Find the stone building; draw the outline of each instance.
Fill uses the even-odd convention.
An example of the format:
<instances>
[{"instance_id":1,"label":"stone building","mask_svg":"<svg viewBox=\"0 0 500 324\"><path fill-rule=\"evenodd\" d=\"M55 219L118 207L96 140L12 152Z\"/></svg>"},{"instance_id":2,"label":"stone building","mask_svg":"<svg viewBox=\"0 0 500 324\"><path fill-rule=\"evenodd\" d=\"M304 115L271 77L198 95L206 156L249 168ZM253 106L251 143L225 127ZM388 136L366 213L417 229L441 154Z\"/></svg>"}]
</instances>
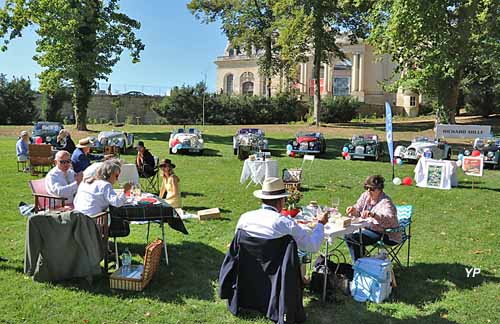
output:
<instances>
[{"instance_id":1,"label":"stone building","mask_svg":"<svg viewBox=\"0 0 500 324\"><path fill-rule=\"evenodd\" d=\"M398 93L390 93L383 90L381 82L391 78L394 68L394 64L390 59L389 55L377 56L371 46L363 43L351 44L347 38L340 38L338 43L347 58L343 60L332 56L329 63L323 63L320 69L320 93L324 96L343 96L347 95L355 97L366 106L382 106L387 101L400 108L407 115L414 116L418 115L419 99L418 94L407 91L398 91ZM259 74L259 68L257 64L258 53L246 54L228 44L223 55L216 58L217 71L216 88L218 92L231 95L246 94L263 96L266 92L266 85L265 78ZM298 82L294 84L293 88L297 89L303 99L313 95L314 91L313 64L313 58L310 54L308 62L300 63L297 69L298 73L297 78ZM278 93L283 84L277 76L272 79L272 94Z\"/></svg>"}]
</instances>

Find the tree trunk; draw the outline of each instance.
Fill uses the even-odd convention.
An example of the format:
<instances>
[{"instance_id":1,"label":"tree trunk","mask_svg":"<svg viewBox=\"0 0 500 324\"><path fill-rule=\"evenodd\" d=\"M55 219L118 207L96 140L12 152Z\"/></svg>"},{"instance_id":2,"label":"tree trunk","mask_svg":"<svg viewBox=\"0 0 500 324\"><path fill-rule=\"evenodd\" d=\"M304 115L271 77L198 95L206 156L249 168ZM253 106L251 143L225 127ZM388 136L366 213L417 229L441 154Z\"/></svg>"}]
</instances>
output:
<instances>
[{"instance_id":1,"label":"tree trunk","mask_svg":"<svg viewBox=\"0 0 500 324\"><path fill-rule=\"evenodd\" d=\"M265 76L267 81L266 88L266 94L267 98L271 98L272 70L272 41L270 37L266 37L265 48Z\"/></svg>"},{"instance_id":2,"label":"tree trunk","mask_svg":"<svg viewBox=\"0 0 500 324\"><path fill-rule=\"evenodd\" d=\"M456 124L456 118L455 120L456 113L456 109L458 101L459 93L459 83L460 83L459 79L454 79L451 84L448 94L444 103L444 107L448 117L448 122L451 124Z\"/></svg>"},{"instance_id":3,"label":"tree trunk","mask_svg":"<svg viewBox=\"0 0 500 324\"><path fill-rule=\"evenodd\" d=\"M72 103L74 111L75 119L75 125L79 131L87 131L87 110L88 104L90 100L90 96L91 92L90 87L87 82L80 80L79 84L74 83L74 88L73 92Z\"/></svg>"},{"instance_id":4,"label":"tree trunk","mask_svg":"<svg viewBox=\"0 0 500 324\"><path fill-rule=\"evenodd\" d=\"M314 98L313 105L314 109L313 112L314 124L318 127L320 122L319 118L321 107L320 79L321 57L321 48L315 48L314 57L314 65L313 76L315 80L314 85Z\"/></svg>"}]
</instances>

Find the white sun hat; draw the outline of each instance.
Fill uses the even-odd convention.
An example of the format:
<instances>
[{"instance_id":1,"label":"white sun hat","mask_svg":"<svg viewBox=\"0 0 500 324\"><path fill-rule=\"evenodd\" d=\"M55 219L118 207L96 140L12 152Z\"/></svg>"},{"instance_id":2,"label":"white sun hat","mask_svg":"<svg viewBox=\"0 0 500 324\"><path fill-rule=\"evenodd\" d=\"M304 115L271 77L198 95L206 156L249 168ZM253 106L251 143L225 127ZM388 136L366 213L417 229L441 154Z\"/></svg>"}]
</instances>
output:
<instances>
[{"instance_id":1,"label":"white sun hat","mask_svg":"<svg viewBox=\"0 0 500 324\"><path fill-rule=\"evenodd\" d=\"M269 177L264 180L261 190L257 190L253 192L254 196L260 199L265 199L269 200L282 198L290 196L286 190L283 182L281 179L274 177Z\"/></svg>"}]
</instances>

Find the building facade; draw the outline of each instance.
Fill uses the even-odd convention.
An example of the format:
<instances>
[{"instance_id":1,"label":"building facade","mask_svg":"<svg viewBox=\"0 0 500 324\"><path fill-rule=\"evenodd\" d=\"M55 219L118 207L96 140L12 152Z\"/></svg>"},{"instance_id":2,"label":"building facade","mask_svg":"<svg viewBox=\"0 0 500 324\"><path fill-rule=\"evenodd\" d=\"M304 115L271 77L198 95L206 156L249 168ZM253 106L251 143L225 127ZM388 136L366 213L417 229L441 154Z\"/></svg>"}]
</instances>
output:
<instances>
[{"instance_id":1,"label":"building facade","mask_svg":"<svg viewBox=\"0 0 500 324\"><path fill-rule=\"evenodd\" d=\"M399 91L395 93L386 92L382 87L382 82L388 80L392 77L395 65L390 59L389 55L377 56L372 47L365 43L352 44L346 39L339 39L341 50L345 53L346 59L342 60L332 56L328 63L323 63L320 69L320 92L322 96L350 96L355 97L361 102L371 105L383 105L386 101L403 108L407 115L413 116L418 114L419 95L408 91ZM219 93L234 95L242 94L263 96L266 92L266 84L265 79L259 72L259 68L257 64L257 53L242 53L228 44L223 55L216 58L217 72L216 86ZM297 69L298 73L297 78L298 82L294 84L293 88L297 89L301 97L305 99L309 96L313 96L314 91L313 64L313 58L310 54L308 62L300 63ZM283 82L276 76L272 81L271 94L277 94L283 87Z\"/></svg>"}]
</instances>

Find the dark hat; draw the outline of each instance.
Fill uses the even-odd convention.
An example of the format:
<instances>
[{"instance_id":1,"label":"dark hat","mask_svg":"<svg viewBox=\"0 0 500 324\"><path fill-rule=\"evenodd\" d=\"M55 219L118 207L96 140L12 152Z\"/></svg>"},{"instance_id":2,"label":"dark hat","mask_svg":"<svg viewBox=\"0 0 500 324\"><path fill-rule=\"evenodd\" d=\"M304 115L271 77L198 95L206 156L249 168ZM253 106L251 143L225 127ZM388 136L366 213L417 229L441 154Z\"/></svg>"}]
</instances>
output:
<instances>
[{"instance_id":1,"label":"dark hat","mask_svg":"<svg viewBox=\"0 0 500 324\"><path fill-rule=\"evenodd\" d=\"M144 142L142 141L138 141L136 147L136 148L141 147L145 147Z\"/></svg>"},{"instance_id":2,"label":"dark hat","mask_svg":"<svg viewBox=\"0 0 500 324\"><path fill-rule=\"evenodd\" d=\"M159 167L161 167L167 165L169 165L173 170L176 166L176 165L172 163L170 159L164 159L164 161L163 159L159 165Z\"/></svg>"}]
</instances>

